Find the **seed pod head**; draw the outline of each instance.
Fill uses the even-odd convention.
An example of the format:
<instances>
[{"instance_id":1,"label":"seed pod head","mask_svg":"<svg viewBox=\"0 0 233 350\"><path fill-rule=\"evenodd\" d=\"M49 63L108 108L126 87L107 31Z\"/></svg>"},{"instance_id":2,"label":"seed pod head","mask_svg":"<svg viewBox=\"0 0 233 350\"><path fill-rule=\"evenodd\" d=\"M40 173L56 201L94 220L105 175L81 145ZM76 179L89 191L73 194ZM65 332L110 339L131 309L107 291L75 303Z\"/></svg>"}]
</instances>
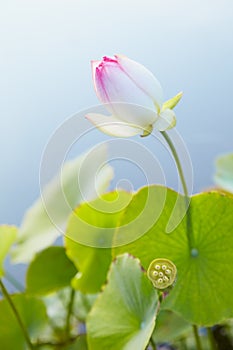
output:
<instances>
[{"instance_id":1,"label":"seed pod head","mask_svg":"<svg viewBox=\"0 0 233 350\"><path fill-rule=\"evenodd\" d=\"M166 289L174 284L174 283L176 279L177 271L176 267L173 262L167 259L161 258L159 258L152 261L147 271L147 275L153 284L155 288L162 290Z\"/></svg>"}]
</instances>

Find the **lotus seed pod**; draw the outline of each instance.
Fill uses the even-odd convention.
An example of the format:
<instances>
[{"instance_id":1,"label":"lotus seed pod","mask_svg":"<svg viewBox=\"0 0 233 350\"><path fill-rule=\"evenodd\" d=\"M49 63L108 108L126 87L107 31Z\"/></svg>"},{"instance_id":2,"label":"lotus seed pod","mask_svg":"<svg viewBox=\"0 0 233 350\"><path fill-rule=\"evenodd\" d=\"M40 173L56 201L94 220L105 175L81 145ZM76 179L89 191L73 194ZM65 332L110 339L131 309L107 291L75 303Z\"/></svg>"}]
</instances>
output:
<instances>
[{"instance_id":1,"label":"lotus seed pod","mask_svg":"<svg viewBox=\"0 0 233 350\"><path fill-rule=\"evenodd\" d=\"M167 259L159 258L152 261L147 271L147 275L153 284L155 288L160 289L165 289L174 284L176 278L177 272L176 265L175 267L174 263Z\"/></svg>"}]
</instances>

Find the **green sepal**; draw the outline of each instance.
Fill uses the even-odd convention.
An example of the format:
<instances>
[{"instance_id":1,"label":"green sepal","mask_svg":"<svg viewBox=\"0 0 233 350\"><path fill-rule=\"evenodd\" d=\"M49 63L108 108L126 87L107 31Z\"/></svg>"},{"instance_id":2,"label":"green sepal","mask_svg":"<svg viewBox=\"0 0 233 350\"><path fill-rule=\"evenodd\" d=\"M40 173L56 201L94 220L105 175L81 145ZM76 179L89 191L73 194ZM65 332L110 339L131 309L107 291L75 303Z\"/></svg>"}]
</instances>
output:
<instances>
[{"instance_id":1,"label":"green sepal","mask_svg":"<svg viewBox=\"0 0 233 350\"><path fill-rule=\"evenodd\" d=\"M146 129L143 130L143 134L139 136L144 137L148 136L152 133L153 129L153 125L149 125Z\"/></svg>"},{"instance_id":2,"label":"green sepal","mask_svg":"<svg viewBox=\"0 0 233 350\"><path fill-rule=\"evenodd\" d=\"M173 109L179 102L183 95L183 92L178 93L177 95L170 99L165 102L164 103L162 107L162 111L166 109Z\"/></svg>"}]
</instances>

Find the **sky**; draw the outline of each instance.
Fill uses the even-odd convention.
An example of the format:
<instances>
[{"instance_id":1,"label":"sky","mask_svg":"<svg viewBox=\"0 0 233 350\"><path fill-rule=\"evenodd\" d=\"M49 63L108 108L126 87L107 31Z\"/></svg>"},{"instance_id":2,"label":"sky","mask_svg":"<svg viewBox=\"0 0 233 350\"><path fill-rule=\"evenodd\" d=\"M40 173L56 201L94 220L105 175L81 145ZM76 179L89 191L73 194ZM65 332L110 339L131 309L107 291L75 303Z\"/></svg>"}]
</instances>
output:
<instances>
[{"instance_id":1,"label":"sky","mask_svg":"<svg viewBox=\"0 0 233 350\"><path fill-rule=\"evenodd\" d=\"M233 0L185 0L146 0L142 1L80 0L9 0L0 2L0 126L1 130L0 147L1 170L0 193L0 223L19 224L25 211L40 194L39 173L42 154L52 134L68 117L98 103L92 84L90 63L91 59L100 59L105 55L111 56L117 53L121 53L143 64L152 71L162 84L166 100L182 90L184 95L176 110L177 120L177 130L184 140L192 159L194 175L194 193L213 186L214 160L217 155L233 150L232 132L233 128L233 113L231 109L233 76ZM169 154L165 152L159 143L148 137L143 142L159 159L166 175L167 185L171 187L177 187L177 174ZM143 176L115 161L115 174L119 179L130 178L135 188L145 184ZM92 146L108 139L96 130L89 139L74 148L72 154L77 155ZM136 141L142 143L141 139L136 137Z\"/></svg>"}]
</instances>

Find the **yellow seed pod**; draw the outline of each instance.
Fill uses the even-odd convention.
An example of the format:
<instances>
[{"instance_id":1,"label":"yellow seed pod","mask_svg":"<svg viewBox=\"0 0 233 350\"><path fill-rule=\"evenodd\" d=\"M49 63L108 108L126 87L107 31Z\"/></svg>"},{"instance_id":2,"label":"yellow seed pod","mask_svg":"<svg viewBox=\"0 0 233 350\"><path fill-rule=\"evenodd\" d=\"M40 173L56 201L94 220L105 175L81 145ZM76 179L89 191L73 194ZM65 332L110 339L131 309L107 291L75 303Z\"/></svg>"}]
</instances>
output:
<instances>
[{"instance_id":1,"label":"yellow seed pod","mask_svg":"<svg viewBox=\"0 0 233 350\"><path fill-rule=\"evenodd\" d=\"M175 281L176 279L177 271L176 267L173 262L167 259L163 258L159 258L152 261L147 271L147 275L153 284L155 288L160 289L160 290L165 289L172 285Z\"/></svg>"}]
</instances>

